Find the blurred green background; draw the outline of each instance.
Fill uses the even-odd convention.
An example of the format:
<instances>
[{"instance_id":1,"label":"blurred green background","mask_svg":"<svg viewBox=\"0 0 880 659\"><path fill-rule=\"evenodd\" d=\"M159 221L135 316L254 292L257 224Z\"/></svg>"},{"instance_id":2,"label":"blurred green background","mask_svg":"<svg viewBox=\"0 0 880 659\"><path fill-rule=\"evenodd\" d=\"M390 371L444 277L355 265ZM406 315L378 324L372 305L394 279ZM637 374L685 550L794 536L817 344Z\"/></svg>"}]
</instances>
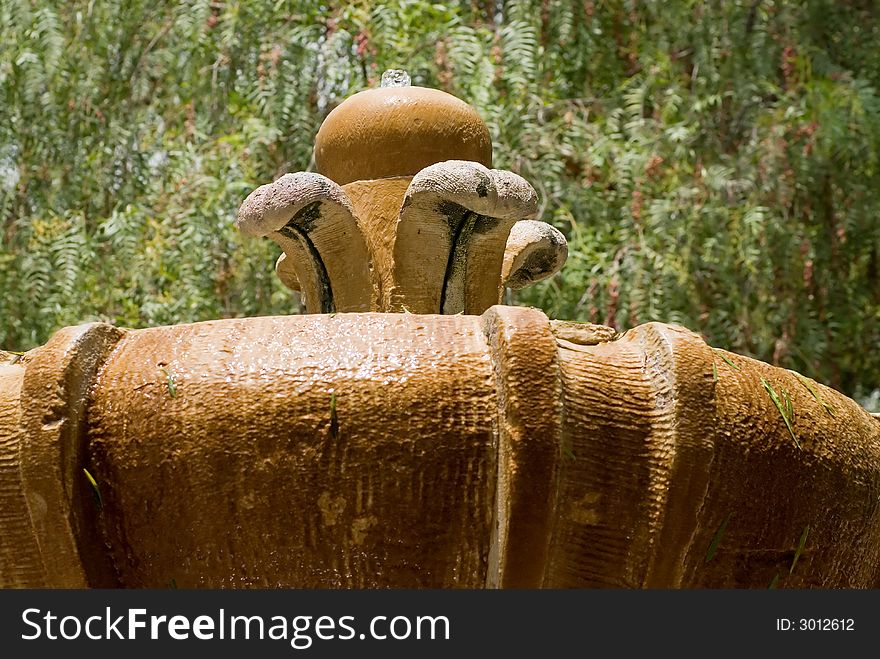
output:
<instances>
[{"instance_id":1,"label":"blurred green background","mask_svg":"<svg viewBox=\"0 0 880 659\"><path fill-rule=\"evenodd\" d=\"M652 320L680 323L702 333L709 343L800 371L854 396L872 410L880 407L880 7L874 0L570 1L325 3L276 1L2 0L0 18L0 346L20 351L42 343L61 326L99 319L131 328L223 317L297 312L297 303L272 272L278 249L270 240L242 240L233 227L236 210L250 189L283 173L309 169L314 135L324 116L347 95L377 83L384 68L407 68L415 84L445 89L476 105L494 136L496 167L514 170L534 184L542 199L543 218L567 234L572 255L560 275L516 295L514 302L542 307L550 316L609 324L621 329Z\"/></svg>"}]
</instances>

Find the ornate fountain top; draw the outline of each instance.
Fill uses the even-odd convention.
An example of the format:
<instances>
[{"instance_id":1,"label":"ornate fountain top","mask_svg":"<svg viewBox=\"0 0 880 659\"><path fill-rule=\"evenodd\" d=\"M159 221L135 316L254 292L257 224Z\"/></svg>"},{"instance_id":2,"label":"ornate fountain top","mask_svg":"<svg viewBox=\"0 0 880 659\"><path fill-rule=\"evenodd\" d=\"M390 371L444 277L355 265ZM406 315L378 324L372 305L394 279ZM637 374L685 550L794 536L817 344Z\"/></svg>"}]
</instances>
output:
<instances>
[{"instance_id":1,"label":"ornate fountain top","mask_svg":"<svg viewBox=\"0 0 880 659\"><path fill-rule=\"evenodd\" d=\"M499 303L505 286L519 288L558 272L568 255L564 236L549 224L534 221L538 207L535 189L514 172L492 169L492 144L488 128L470 104L439 90L410 86L407 72L394 69L383 74L383 87L357 92L332 111L319 129L315 145L316 173L287 174L251 193L240 208L237 226L247 234L272 237L284 250L275 270L286 286L302 292L308 313L343 311L381 311L441 314L478 314Z\"/></svg>"}]
</instances>

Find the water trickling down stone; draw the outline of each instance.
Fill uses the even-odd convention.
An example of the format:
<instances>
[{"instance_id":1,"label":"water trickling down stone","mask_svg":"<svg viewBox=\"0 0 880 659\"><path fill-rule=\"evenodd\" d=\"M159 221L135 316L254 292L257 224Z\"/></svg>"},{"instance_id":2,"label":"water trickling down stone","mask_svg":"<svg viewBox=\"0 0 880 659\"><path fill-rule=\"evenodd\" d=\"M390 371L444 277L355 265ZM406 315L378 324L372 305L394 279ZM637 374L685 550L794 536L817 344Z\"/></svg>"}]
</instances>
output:
<instances>
[{"instance_id":1,"label":"water trickling down stone","mask_svg":"<svg viewBox=\"0 0 880 659\"><path fill-rule=\"evenodd\" d=\"M381 79L381 87L407 87L411 85L411 81L410 77L406 71L401 69L389 69L384 72Z\"/></svg>"}]
</instances>

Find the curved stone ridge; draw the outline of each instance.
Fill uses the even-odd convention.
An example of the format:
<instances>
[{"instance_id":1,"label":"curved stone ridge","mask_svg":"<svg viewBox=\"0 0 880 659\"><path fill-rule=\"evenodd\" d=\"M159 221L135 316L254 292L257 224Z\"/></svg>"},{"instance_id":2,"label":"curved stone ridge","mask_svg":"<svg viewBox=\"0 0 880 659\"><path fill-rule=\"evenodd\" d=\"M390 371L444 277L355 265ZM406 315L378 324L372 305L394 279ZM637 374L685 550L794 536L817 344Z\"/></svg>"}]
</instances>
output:
<instances>
[{"instance_id":1,"label":"curved stone ridge","mask_svg":"<svg viewBox=\"0 0 880 659\"><path fill-rule=\"evenodd\" d=\"M71 588L118 586L118 582L100 538L99 528L102 501L95 498L99 490L90 489L84 469L94 469L88 454L87 416L89 403L88 393L97 372L125 332L102 322L61 329L47 344L30 352L14 366L0 366L0 504L0 586Z\"/></svg>"}]
</instances>

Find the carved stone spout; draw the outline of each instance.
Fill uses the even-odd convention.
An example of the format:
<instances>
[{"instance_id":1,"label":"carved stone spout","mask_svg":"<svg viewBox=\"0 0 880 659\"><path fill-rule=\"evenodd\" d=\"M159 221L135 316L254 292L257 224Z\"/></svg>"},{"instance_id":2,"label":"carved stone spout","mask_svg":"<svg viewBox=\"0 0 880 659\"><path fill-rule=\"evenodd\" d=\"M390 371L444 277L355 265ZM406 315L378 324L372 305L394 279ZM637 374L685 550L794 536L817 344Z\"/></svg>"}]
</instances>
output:
<instances>
[{"instance_id":1,"label":"carved stone spout","mask_svg":"<svg viewBox=\"0 0 880 659\"><path fill-rule=\"evenodd\" d=\"M419 313L478 314L501 301L504 286L521 287L550 276L562 268L567 252L564 236L552 226L534 221L538 208L536 192L526 180L511 172L492 169L492 146L488 130L473 108L449 94L432 89L400 86L368 90L352 96L329 114L316 137L315 158L318 173L288 174L254 191L240 208L238 226L247 234L271 237L285 250L275 269L286 286L302 292L309 313L370 310Z\"/></svg>"}]
</instances>

